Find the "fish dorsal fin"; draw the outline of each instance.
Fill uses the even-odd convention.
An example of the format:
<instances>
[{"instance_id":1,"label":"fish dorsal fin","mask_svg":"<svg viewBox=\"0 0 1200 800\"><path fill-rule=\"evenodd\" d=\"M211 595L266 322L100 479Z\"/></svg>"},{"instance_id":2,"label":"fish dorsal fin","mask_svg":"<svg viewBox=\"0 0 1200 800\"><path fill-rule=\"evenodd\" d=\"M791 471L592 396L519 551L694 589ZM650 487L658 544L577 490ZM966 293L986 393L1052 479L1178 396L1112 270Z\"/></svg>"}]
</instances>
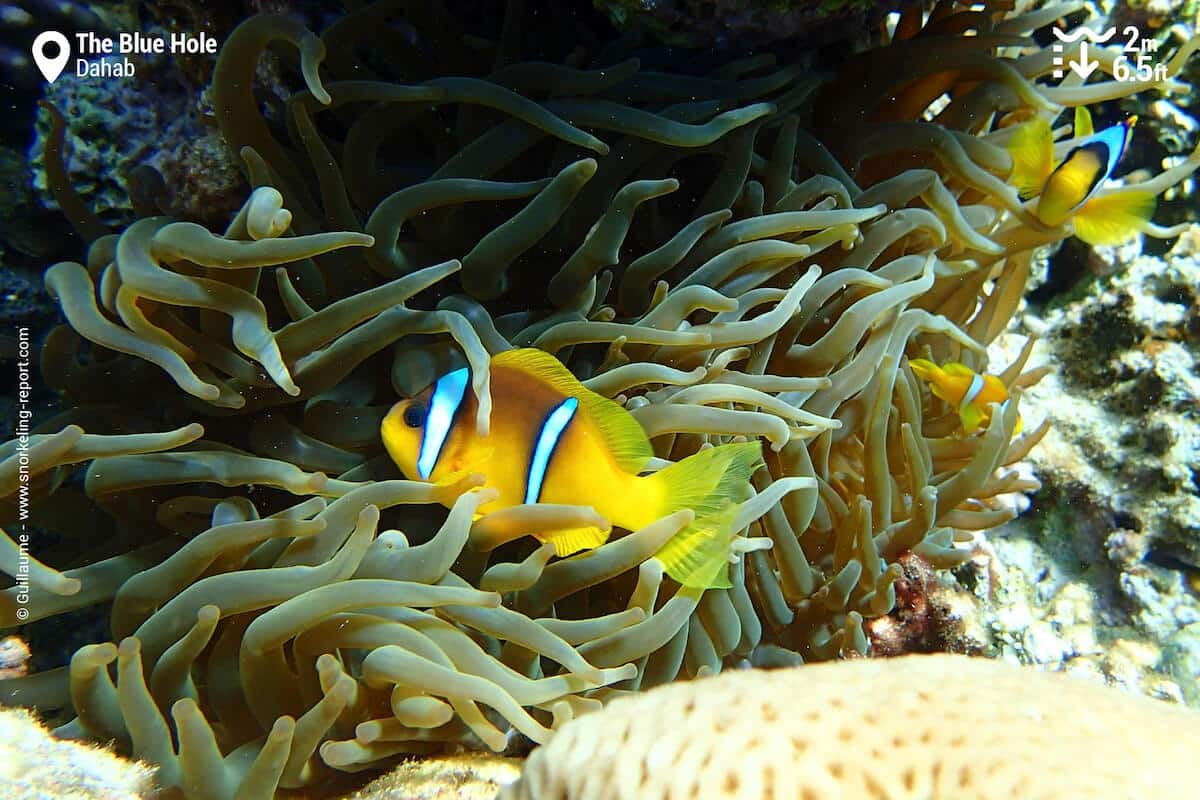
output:
<instances>
[{"instance_id":1,"label":"fish dorsal fin","mask_svg":"<svg viewBox=\"0 0 1200 800\"><path fill-rule=\"evenodd\" d=\"M963 364L958 362L948 362L941 367L946 374L967 377L974 377L975 371Z\"/></svg>"},{"instance_id":2,"label":"fish dorsal fin","mask_svg":"<svg viewBox=\"0 0 1200 800\"><path fill-rule=\"evenodd\" d=\"M1040 193L1053 170L1053 133L1049 122L1039 117L1019 126L1009 140L1007 148L1013 160L1013 167L1010 180L1017 189L1022 199L1028 199Z\"/></svg>"},{"instance_id":3,"label":"fish dorsal fin","mask_svg":"<svg viewBox=\"0 0 1200 800\"><path fill-rule=\"evenodd\" d=\"M1095 133L1092 118L1087 108L1083 106L1075 108L1073 136L1078 138L1089 137Z\"/></svg>"},{"instance_id":4,"label":"fish dorsal fin","mask_svg":"<svg viewBox=\"0 0 1200 800\"><path fill-rule=\"evenodd\" d=\"M557 359L544 351L533 348L507 350L493 357L491 365L520 371L566 395L577 399L584 416L595 425L618 466L623 470L635 474L641 472L654 453L645 432L633 417L617 403L588 389Z\"/></svg>"}]
</instances>

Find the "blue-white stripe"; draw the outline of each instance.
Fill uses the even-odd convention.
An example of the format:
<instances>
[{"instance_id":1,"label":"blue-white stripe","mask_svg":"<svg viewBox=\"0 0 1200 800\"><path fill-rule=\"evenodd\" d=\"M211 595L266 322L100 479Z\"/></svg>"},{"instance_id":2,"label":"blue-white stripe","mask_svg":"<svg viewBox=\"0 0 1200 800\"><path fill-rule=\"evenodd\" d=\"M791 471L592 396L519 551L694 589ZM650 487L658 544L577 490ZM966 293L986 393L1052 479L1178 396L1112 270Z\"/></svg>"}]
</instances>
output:
<instances>
[{"instance_id":1,"label":"blue-white stripe","mask_svg":"<svg viewBox=\"0 0 1200 800\"><path fill-rule=\"evenodd\" d=\"M565 400L550 413L540 429L531 459L526 485L525 503L530 504L538 502L550 460L563 433L575 414L578 406L578 400L572 397Z\"/></svg>"},{"instance_id":2,"label":"blue-white stripe","mask_svg":"<svg viewBox=\"0 0 1200 800\"><path fill-rule=\"evenodd\" d=\"M417 464L419 477L423 480L427 480L437 463L458 410L461 405L469 378L469 368L461 368L441 377L436 383L425 423Z\"/></svg>"}]
</instances>

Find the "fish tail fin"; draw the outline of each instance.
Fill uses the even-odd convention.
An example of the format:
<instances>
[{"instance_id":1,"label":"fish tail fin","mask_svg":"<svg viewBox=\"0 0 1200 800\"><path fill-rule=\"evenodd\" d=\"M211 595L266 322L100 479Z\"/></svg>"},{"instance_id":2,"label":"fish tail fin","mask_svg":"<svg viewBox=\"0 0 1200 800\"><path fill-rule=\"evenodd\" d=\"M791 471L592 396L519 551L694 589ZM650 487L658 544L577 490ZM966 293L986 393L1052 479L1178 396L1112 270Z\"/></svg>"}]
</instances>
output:
<instances>
[{"instance_id":1,"label":"fish tail fin","mask_svg":"<svg viewBox=\"0 0 1200 800\"><path fill-rule=\"evenodd\" d=\"M1019 126L1008 141L1007 149L1013 160L1013 167L1009 179L1018 191L1022 199L1028 199L1039 194L1053 171L1053 133L1050 123L1043 118L1039 117Z\"/></svg>"},{"instance_id":2,"label":"fish tail fin","mask_svg":"<svg viewBox=\"0 0 1200 800\"><path fill-rule=\"evenodd\" d=\"M1087 202L1072 218L1075 236L1091 245L1111 245L1123 243L1136 235L1153 215L1156 205L1156 197L1151 193L1132 189L1095 197Z\"/></svg>"},{"instance_id":3,"label":"fish tail fin","mask_svg":"<svg viewBox=\"0 0 1200 800\"><path fill-rule=\"evenodd\" d=\"M948 402L954 402L947 394L943 384L943 379L946 372L943 368L928 360L919 358L917 359L910 359L909 364L911 370L916 376L927 383L935 396Z\"/></svg>"},{"instance_id":4,"label":"fish tail fin","mask_svg":"<svg viewBox=\"0 0 1200 800\"><path fill-rule=\"evenodd\" d=\"M728 559L730 546L736 532L733 528L740 506L750 495L750 476L762 466L761 443L756 441L719 446L695 454L647 478L660 486L664 507L656 514L658 518L685 508L691 508L696 514L694 522L672 537L656 554L670 576L684 586L695 588L729 588Z\"/></svg>"},{"instance_id":5,"label":"fish tail fin","mask_svg":"<svg viewBox=\"0 0 1200 800\"><path fill-rule=\"evenodd\" d=\"M928 382L932 383L937 375L942 370L936 364L926 359L917 358L908 360L910 368L916 376Z\"/></svg>"}]
</instances>

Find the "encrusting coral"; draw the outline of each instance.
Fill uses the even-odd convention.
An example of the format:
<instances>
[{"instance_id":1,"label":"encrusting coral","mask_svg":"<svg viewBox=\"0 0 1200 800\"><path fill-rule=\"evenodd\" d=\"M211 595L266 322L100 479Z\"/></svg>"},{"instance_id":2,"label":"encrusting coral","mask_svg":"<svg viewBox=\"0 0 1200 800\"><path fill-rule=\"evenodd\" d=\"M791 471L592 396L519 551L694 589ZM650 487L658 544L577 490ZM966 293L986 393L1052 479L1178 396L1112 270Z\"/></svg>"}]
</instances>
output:
<instances>
[{"instance_id":1,"label":"encrusting coral","mask_svg":"<svg viewBox=\"0 0 1200 800\"><path fill-rule=\"evenodd\" d=\"M1129 694L1079 679L988 660L948 655L911 655L894 659L860 660L771 671L734 671L710 679L676 684L614 701L602 711L570 722L526 761L520 780L501 791L500 800L556 800L689 798L766 798L985 800L1020 797L1050 800L1084 797L1098 800L1190 796L1200 775L1193 755L1200 744L1200 712Z\"/></svg>"},{"instance_id":2,"label":"encrusting coral","mask_svg":"<svg viewBox=\"0 0 1200 800\"><path fill-rule=\"evenodd\" d=\"M734 664L789 665L867 651L863 619L888 614L905 552L945 569L970 557L958 542L1013 515L996 497L1032 487L1012 469L1046 431L1036 424L1014 437L1028 351L995 373L1014 396L976 435L963 435L956 409L932 397L905 364L909 356L986 371L985 350L1017 309L1035 246L1071 235L1070 221L1049 229L1030 214L1007 179L1013 164L1003 145L1016 123L1146 87L1112 81L1046 83L1050 59L1027 35L1075 6L1016 16L939 6L923 28L918 11L902 17L892 40L826 77L757 57L729 63L707 78L646 71L615 42L590 67L519 61L519 24L493 45L462 36L442 5L384 2L350 13L317 36L285 16L251 17L224 42L210 92L226 141L240 153L254 191L224 232L153 216L110 236L59 183L59 203L91 241L85 264L55 263L45 277L68 322L46 336L40 364L68 410L0 450L0 518L12 533L25 502L36 525L63 537L28 563L16 542L1 539L0 570L29 576L28 603L17 585L0 593L2 627L108 603L113 641L80 648L68 666L0 684L2 701L65 711L61 735L108 741L159 767L158 781L193 798L255 798L387 764L399 754L546 741L552 729L616 696ZM605 524L588 506L522 505L473 519L488 496L476 474L438 485L402 480L380 446L379 425L391 404L468 365L480 434L490 425L489 358L516 346L553 353L591 390L622 402L652 440L655 470L716 444L763 438L766 461L736 519L728 590L679 587L652 555L692 520L688 508L563 560L525 533ZM295 46L306 88L289 99L286 137L262 119L252 89L256 60L276 40ZM1157 193L1196 169L1196 158L1138 186ZM401 5L417 41L386 24ZM1170 58L1165 90L1191 50Z\"/></svg>"},{"instance_id":3,"label":"encrusting coral","mask_svg":"<svg viewBox=\"0 0 1200 800\"><path fill-rule=\"evenodd\" d=\"M95 746L57 739L28 712L20 709L2 709L0 714L0 791L7 800L60 800L67 797L76 800L134 800L151 796L154 790L154 769L143 763L129 762L101 746Z\"/></svg>"},{"instance_id":4,"label":"encrusting coral","mask_svg":"<svg viewBox=\"0 0 1200 800\"><path fill-rule=\"evenodd\" d=\"M500 788L515 781L519 775L521 760L475 753L470 754L438 756L403 762L390 772L373 781L354 794L354 800L389 800L400 797L416 800L493 800Z\"/></svg>"}]
</instances>

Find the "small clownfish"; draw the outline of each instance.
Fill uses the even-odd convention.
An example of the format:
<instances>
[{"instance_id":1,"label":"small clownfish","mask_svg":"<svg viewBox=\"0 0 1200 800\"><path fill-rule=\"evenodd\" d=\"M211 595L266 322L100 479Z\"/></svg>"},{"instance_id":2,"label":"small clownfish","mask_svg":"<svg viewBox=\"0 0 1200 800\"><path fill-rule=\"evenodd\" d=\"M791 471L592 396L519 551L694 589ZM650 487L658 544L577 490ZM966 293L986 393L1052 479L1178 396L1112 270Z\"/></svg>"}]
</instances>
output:
<instances>
[{"instance_id":1,"label":"small clownfish","mask_svg":"<svg viewBox=\"0 0 1200 800\"><path fill-rule=\"evenodd\" d=\"M1054 142L1050 122L1041 117L1020 126L1009 141L1008 148L1014 163L1011 179L1024 199L1038 197L1033 213L1043 224L1054 227L1070 221L1077 237L1092 245L1119 244L1134 236L1152 216L1157 202L1154 194L1134 189L1124 190L1097 197L1096 192L1113 174L1130 140L1133 127L1138 119L1134 116L1095 133L1090 113L1083 107L1076 109L1074 131L1083 140L1068 152L1060 163L1054 164Z\"/></svg>"},{"instance_id":2,"label":"small clownfish","mask_svg":"<svg viewBox=\"0 0 1200 800\"><path fill-rule=\"evenodd\" d=\"M480 472L500 496L479 508L480 515L522 503L588 504L616 526L634 531L678 510L689 507L697 513L693 523L673 537L656 554L669 575L683 585L696 588L728 588L729 547L734 536L733 523L741 503L751 495L749 478L762 464L760 441L726 445L705 450L650 475L639 476L654 453L645 432L626 408L586 388L554 356L536 349L515 349L498 354L489 362L492 405L490 435L481 438L474 428L477 400L467 388L471 378L467 367L450 372L416 397L395 403L381 425L382 438L388 453L408 479L441 483L463 472ZM598 546L606 540L610 532L592 527L544 534L538 537L553 544L559 557Z\"/></svg>"},{"instance_id":3,"label":"small clownfish","mask_svg":"<svg viewBox=\"0 0 1200 800\"><path fill-rule=\"evenodd\" d=\"M970 435L990 422L990 405L997 402L1003 409L1009 400L1008 389L998 376L992 375L981 375L960 363L952 362L939 366L925 359L913 359L908 363L914 374L928 383L934 395L957 408L965 434ZM1023 427L1019 416L1013 434L1019 433Z\"/></svg>"}]
</instances>

